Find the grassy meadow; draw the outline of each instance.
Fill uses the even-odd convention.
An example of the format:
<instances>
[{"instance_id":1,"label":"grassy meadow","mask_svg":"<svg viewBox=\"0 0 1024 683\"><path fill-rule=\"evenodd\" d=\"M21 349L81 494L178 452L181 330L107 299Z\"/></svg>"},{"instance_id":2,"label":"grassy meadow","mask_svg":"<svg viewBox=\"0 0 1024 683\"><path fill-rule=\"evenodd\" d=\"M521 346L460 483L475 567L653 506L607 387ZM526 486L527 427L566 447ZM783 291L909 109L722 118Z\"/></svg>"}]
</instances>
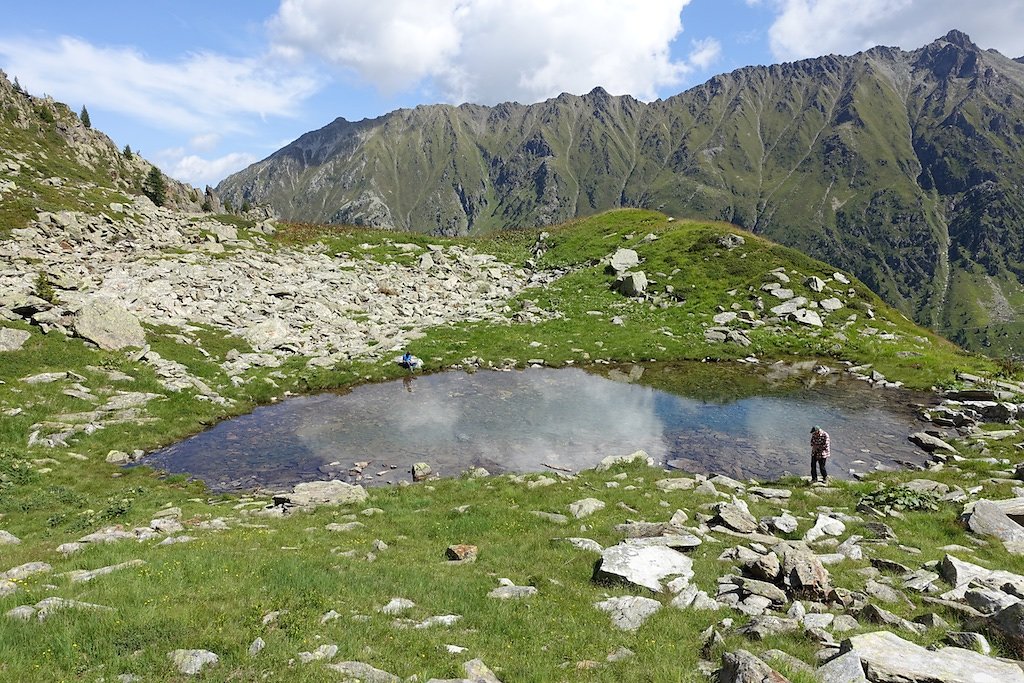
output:
<instances>
[{"instance_id":1,"label":"grassy meadow","mask_svg":"<svg viewBox=\"0 0 1024 683\"><path fill-rule=\"evenodd\" d=\"M279 368L253 368L236 387L219 365L231 351L250 351L244 341L207 326L187 331L157 326L146 331L152 350L182 364L231 402L224 406L164 390L152 368L125 353L97 351L74 339L7 321L33 334L22 350L0 355L0 527L23 540L20 545L0 545L0 572L30 562L48 562L53 571L17 580L18 592L0 598L0 612L55 596L108 606L113 612L65 610L42 622L0 618L0 679L16 681L111 681L130 673L144 681L183 680L166 657L175 648L212 650L222 659L198 677L205 681L320 681L341 679L318 662L300 664L298 655L329 643L339 646L333 661L359 660L406 678L456 677L465 659L481 657L503 681L698 681L701 657L718 662L724 650L778 648L813 663L816 644L798 633L753 644L720 625L723 619L747 620L740 612L663 609L635 633L618 632L592 604L607 596L639 593L590 581L597 555L556 540L579 535L609 546L621 540L613 525L630 520L667 521L678 508L694 520L722 498L690 491L662 492L652 482L670 475L636 465L578 476L531 488L540 475L452 479L370 490L366 503L275 519L252 514L270 501L264 493L211 494L199 483L140 467L123 469L105 462L108 451L154 450L229 417L288 396L398 378L402 371L387 359L350 361L330 369L308 368L304 357L292 357ZM830 278L828 266L744 232L745 244L727 251L716 242L732 225L674 221L651 211L608 212L546 230L514 231L476 240L455 240L350 228L283 225L271 248L317 245L330 255L343 252L380 262L407 262L411 257L394 244L463 244L518 265L533 258L538 268L564 270L565 276L509 301L508 325L465 322L427 330L411 349L432 372L454 366L521 367L538 358L550 366L704 359L727 362L754 355L762 362L813 358L835 368L864 363L914 388L955 385L957 370L996 375L1001 368L916 326L857 283L840 320L857 315L848 325L809 329L791 323L750 329L751 347L705 342L704 333L717 307L746 306L773 268ZM975 549L960 558L1023 573L1024 563L995 544L977 546L955 522L961 506L945 503L939 509L886 519L902 543L874 543L857 522L847 532L864 534L869 553L917 568L944 555L940 547L954 542ZM161 394L133 421L74 436L67 449L28 445L39 423L92 408L87 402L64 393L67 383L27 384L21 379L35 373L67 371L99 397L125 391ZM789 479L795 495L786 503L751 502L756 517L786 508L800 519L799 538L823 506L854 515L859 499L883 481L898 482L914 475L899 471L819 490ZM55 548L103 527L146 527L158 512L176 506L191 542L159 547L154 541L95 544L65 558ZM1003 476L1016 449L1010 444L991 446L985 455L927 476L950 484L985 485L985 496L1011 495L1009 483L988 481ZM599 261L620 247L637 249L651 284L648 300L629 300L609 288L613 279ZM714 595L716 578L732 570L718 555L739 541L722 535L692 552L698 587ZM401 617L462 616L452 627L400 628L378 609L396 596L417 604ZM558 525L532 512L567 513L570 502L597 497L607 506L591 517ZM864 587L867 560L831 566L834 584L857 591ZM538 595L516 602L487 598L501 577L538 588ZM146 563L74 584L61 573L133 561ZM478 561L457 566L444 560L445 547L456 542L479 546ZM717 623L726 643L701 653L700 632ZM914 602L884 606L907 618L936 608ZM536 325L513 322L522 310L541 310L548 318ZM621 645L636 653L622 662L608 662L605 657ZM779 665L796 683L810 683L814 678ZM351 531L330 531L327 524L361 522ZM267 647L254 657L247 650L258 636ZM202 528L217 518L226 521L225 531ZM860 334L867 326L892 335ZM446 645L468 648L452 655Z\"/></svg>"}]
</instances>

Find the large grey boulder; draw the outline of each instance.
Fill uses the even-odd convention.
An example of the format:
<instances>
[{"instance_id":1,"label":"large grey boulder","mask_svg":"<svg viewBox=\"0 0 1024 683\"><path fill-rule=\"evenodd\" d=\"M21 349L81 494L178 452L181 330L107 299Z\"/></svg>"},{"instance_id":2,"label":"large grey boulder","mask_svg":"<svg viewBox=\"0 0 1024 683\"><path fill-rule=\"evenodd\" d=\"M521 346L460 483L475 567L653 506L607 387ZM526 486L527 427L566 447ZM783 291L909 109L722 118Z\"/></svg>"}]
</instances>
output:
<instances>
[{"instance_id":1,"label":"large grey boulder","mask_svg":"<svg viewBox=\"0 0 1024 683\"><path fill-rule=\"evenodd\" d=\"M606 504L601 500L593 498L585 498L570 504L569 509L570 513L577 519L581 519L587 517L596 512L605 508Z\"/></svg>"},{"instance_id":2,"label":"large grey boulder","mask_svg":"<svg viewBox=\"0 0 1024 683\"><path fill-rule=\"evenodd\" d=\"M363 683L400 683L401 679L397 676L364 663L356 661L344 661L339 663L329 664L324 668L333 670L343 674L342 680L352 680L359 681Z\"/></svg>"},{"instance_id":3,"label":"large grey boulder","mask_svg":"<svg viewBox=\"0 0 1024 683\"><path fill-rule=\"evenodd\" d=\"M130 347L143 347L145 343L145 333L138 319L131 313L115 302L104 299L88 300L74 317L74 331L79 336L94 343L102 349L110 351Z\"/></svg>"},{"instance_id":4,"label":"large grey boulder","mask_svg":"<svg viewBox=\"0 0 1024 683\"><path fill-rule=\"evenodd\" d=\"M809 309L801 308L789 314L788 318L791 320L804 325L815 327L823 327L823 324L819 314L815 311Z\"/></svg>"},{"instance_id":5,"label":"large grey boulder","mask_svg":"<svg viewBox=\"0 0 1024 683\"><path fill-rule=\"evenodd\" d=\"M940 451L952 453L957 453L956 449L946 442L939 438L923 432L918 432L910 435L908 439L923 450L930 453L936 451Z\"/></svg>"},{"instance_id":6,"label":"large grey boulder","mask_svg":"<svg viewBox=\"0 0 1024 683\"><path fill-rule=\"evenodd\" d=\"M622 273L636 267L639 263L639 257L636 251L631 249L620 248L612 255L609 264L611 269L617 273Z\"/></svg>"},{"instance_id":7,"label":"large grey boulder","mask_svg":"<svg viewBox=\"0 0 1024 683\"><path fill-rule=\"evenodd\" d=\"M361 485L353 485L337 480L326 481L306 482L295 485L292 492L275 495L273 501L275 505L290 505L310 509L320 506L336 506L364 502L367 498L367 493Z\"/></svg>"},{"instance_id":8,"label":"large grey boulder","mask_svg":"<svg viewBox=\"0 0 1024 683\"><path fill-rule=\"evenodd\" d=\"M734 503L719 503L713 509L717 515L713 521L741 533L752 533L758 530L758 521L749 511L744 503L739 499L734 499Z\"/></svg>"},{"instance_id":9,"label":"large grey boulder","mask_svg":"<svg viewBox=\"0 0 1024 683\"><path fill-rule=\"evenodd\" d=\"M254 324L246 329L242 335L245 340L249 342L253 349L259 352L271 350L282 346L291 341L291 331L286 322L276 317L271 317Z\"/></svg>"},{"instance_id":10,"label":"large grey boulder","mask_svg":"<svg viewBox=\"0 0 1024 683\"><path fill-rule=\"evenodd\" d=\"M996 631L1002 636L1003 640L1013 651L1017 657L1024 656L1024 603L1017 602L1000 610L986 620L986 626Z\"/></svg>"},{"instance_id":11,"label":"large grey boulder","mask_svg":"<svg viewBox=\"0 0 1024 683\"><path fill-rule=\"evenodd\" d=\"M648 286L648 281L644 271L631 271L619 276L616 281L615 288L623 295L629 297L640 297L644 295Z\"/></svg>"},{"instance_id":12,"label":"large grey boulder","mask_svg":"<svg viewBox=\"0 0 1024 683\"><path fill-rule=\"evenodd\" d=\"M974 503L970 510L965 512L961 520L968 529L976 534L993 536L1002 541L1009 551L1018 554L1024 554L1024 528L1013 520L995 503L983 499Z\"/></svg>"},{"instance_id":13,"label":"large grey boulder","mask_svg":"<svg viewBox=\"0 0 1024 683\"><path fill-rule=\"evenodd\" d=\"M21 540L13 534L5 530L0 530L0 545L16 545L21 543Z\"/></svg>"},{"instance_id":14,"label":"large grey boulder","mask_svg":"<svg viewBox=\"0 0 1024 683\"><path fill-rule=\"evenodd\" d=\"M722 659L722 666L718 673L718 683L789 683L789 679L777 672L764 662L748 651L740 649L733 652L724 653Z\"/></svg>"},{"instance_id":15,"label":"large grey boulder","mask_svg":"<svg viewBox=\"0 0 1024 683\"><path fill-rule=\"evenodd\" d=\"M0 352L18 351L31 336L29 332L14 328L2 327L0 330Z\"/></svg>"},{"instance_id":16,"label":"large grey boulder","mask_svg":"<svg viewBox=\"0 0 1024 683\"><path fill-rule=\"evenodd\" d=\"M852 637L842 643L841 651L856 653L865 671L867 680L877 683L1024 683L1024 672L1016 665L985 656L973 651L952 647L930 651L887 631L878 631Z\"/></svg>"},{"instance_id":17,"label":"large grey boulder","mask_svg":"<svg viewBox=\"0 0 1024 683\"><path fill-rule=\"evenodd\" d=\"M594 604L595 608L610 614L613 626L626 631L635 631L651 616L663 607L660 602L649 598L637 596L621 596L607 599Z\"/></svg>"},{"instance_id":18,"label":"large grey boulder","mask_svg":"<svg viewBox=\"0 0 1024 683\"><path fill-rule=\"evenodd\" d=\"M623 543L605 549L602 553L602 557L595 566L593 577L594 581L623 582L646 588L654 592L663 591L662 579L671 576L683 576L688 579L693 576L692 561L688 556L665 546L641 546Z\"/></svg>"},{"instance_id":19,"label":"large grey boulder","mask_svg":"<svg viewBox=\"0 0 1024 683\"><path fill-rule=\"evenodd\" d=\"M829 574L815 554L804 546L792 543L781 543L775 550L780 555L781 567L780 576L782 581L794 596L807 598L820 601L827 600L832 590Z\"/></svg>"},{"instance_id":20,"label":"large grey boulder","mask_svg":"<svg viewBox=\"0 0 1024 683\"><path fill-rule=\"evenodd\" d=\"M868 683L860 658L855 652L848 652L833 659L818 669L816 673L821 683Z\"/></svg>"}]
</instances>

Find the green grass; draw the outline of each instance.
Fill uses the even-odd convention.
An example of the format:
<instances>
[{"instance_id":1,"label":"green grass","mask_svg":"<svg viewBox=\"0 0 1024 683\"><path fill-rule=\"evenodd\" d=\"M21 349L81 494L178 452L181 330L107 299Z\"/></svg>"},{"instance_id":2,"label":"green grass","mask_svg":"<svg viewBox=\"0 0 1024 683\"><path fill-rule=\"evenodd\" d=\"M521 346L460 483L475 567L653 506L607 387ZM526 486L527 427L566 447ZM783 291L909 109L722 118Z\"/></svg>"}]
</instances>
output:
<instances>
[{"instance_id":1,"label":"green grass","mask_svg":"<svg viewBox=\"0 0 1024 683\"><path fill-rule=\"evenodd\" d=\"M148 680L176 680L165 655L174 648L207 648L223 658L202 680L247 680L285 675L293 681L323 681L326 672L317 664L288 666L296 654L330 642L340 646L337 660L358 659L405 677L461 676L460 661L479 655L504 680L618 681L641 675L651 681L697 680L698 634L727 615L744 624L739 614L662 611L636 633L618 633L592 604L606 596L632 592L590 582L595 556L552 541L555 537L584 535L606 545L620 540L611 527L628 519L667 520L676 508L703 514L716 499L691 492L660 493L651 483L665 473L628 467L618 489L605 486L620 472L586 472L573 481L531 490L507 477L449 480L400 488L372 490L366 504L275 519L242 516L240 495L212 495L199 484L142 468L120 469L103 462L108 450L154 449L226 418L293 393L336 389L399 377L402 371L389 361L358 360L329 369L307 369L305 357L289 358L280 369L251 369L236 388L219 365L230 351L249 352L245 342L206 325L187 332L164 326L147 329L147 341L162 357L179 362L233 403L223 406L195 400L193 392L168 393L149 366L17 323L4 323L33 333L22 351L5 353L0 371L0 410L23 409L0 420L0 527L25 539L23 545L0 547L0 571L29 561L46 560L55 573L28 578L19 594L0 599L0 612L56 595L115 607L112 614L67 612L41 624L0 619L0 677L24 681L87 680L132 672ZM751 348L706 344L702 333L715 307L741 303L774 266L828 277L831 268L743 232L746 244L728 253L716 245L717 236L736 229L723 224L669 222L658 213L624 210L550 229L540 266L568 269L568 275L544 288L526 291L510 304L510 315L534 307L559 317L533 324L464 323L430 329L412 348L435 371L473 356L496 365L522 366L537 356L548 364L739 358L753 352L763 358L868 361L887 375L920 387L953 383L955 368L984 373L994 366L915 327L856 283L857 301L875 308L877 320L868 321L861 308L838 351L834 334L787 327L782 335L753 330ZM151 423L113 426L77 437L68 450L87 458L79 462L64 450L26 446L34 425L56 415L90 410L92 404L63 394L66 383L26 385L19 379L39 372L73 370L100 398L124 390L165 394L145 408ZM412 261L419 256L395 247L395 243L463 245L521 266L541 231L525 231L474 240L454 240L353 229L294 226L279 231L274 249L320 244L326 253L348 252L354 259ZM946 505L937 513L914 513L888 521L903 541L922 550L913 556L896 545L870 546L870 552L914 566L942 556L939 545L970 542L955 521L959 506ZM180 506L192 544L159 548L151 542L94 546L66 558L55 553L56 546L108 525L144 526L166 505ZM667 388L700 394L708 400L771 391L734 364L708 363ZM653 281L654 301L629 301L614 292L598 260L621 246L637 248ZM809 528L821 504L853 513L860 496L874 488L874 481L844 484L825 494L790 482L796 493L786 505ZM411 618L453 613L464 617L453 629L398 630L376 609L398 595L416 601ZM693 552L697 585L710 592L729 566L717 559L731 539ZM558 526L529 514L531 510L566 513L568 504L583 497L600 497L608 507L586 520ZM814 645L798 635L751 644L725 631L727 649L776 647L813 662ZM148 564L73 586L56 573L137 559ZM504 577L539 588L539 595L524 602L497 603L485 596ZM929 475L959 485L990 478L989 465L970 460L958 470ZM441 560L445 547L460 541L480 546L477 563L455 567ZM863 588L862 561L832 567L836 584L854 591ZM992 545L979 552L990 565L1024 572L1021 560ZM367 526L349 533L328 532L325 526L353 515ZM196 524L215 517L231 518L228 532L198 531ZM867 324L899 335L892 344L858 334ZM605 656L621 645L637 653L626 663L606 664ZM268 648L256 659L245 653L256 636L264 637ZM376 538L390 546L372 562L365 560ZM919 600L913 607L885 606L909 617L927 609ZM92 367L126 372L131 381L114 381ZM273 626L260 623L264 613L288 609ZM753 502L755 515L774 514L780 506ZM470 648L461 659L444 651L446 643ZM875 475L878 481L903 481L912 474ZM333 608L342 618L321 625L320 617ZM1013 446L993 446L999 457L1013 457ZM992 495L1010 494L1007 484L986 487ZM359 511L378 506L384 513L364 518Z\"/></svg>"}]
</instances>

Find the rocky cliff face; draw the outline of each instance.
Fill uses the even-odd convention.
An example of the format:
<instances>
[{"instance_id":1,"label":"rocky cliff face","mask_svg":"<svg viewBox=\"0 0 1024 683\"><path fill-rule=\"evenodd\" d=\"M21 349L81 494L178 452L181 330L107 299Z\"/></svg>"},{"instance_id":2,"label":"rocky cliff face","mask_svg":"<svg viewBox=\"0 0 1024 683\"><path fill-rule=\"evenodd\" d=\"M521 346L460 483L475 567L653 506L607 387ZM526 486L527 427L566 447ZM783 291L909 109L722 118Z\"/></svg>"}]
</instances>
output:
<instances>
[{"instance_id":1,"label":"rocky cliff face","mask_svg":"<svg viewBox=\"0 0 1024 683\"><path fill-rule=\"evenodd\" d=\"M154 165L138 155L119 149L107 135L84 124L69 107L48 97L35 97L13 82L0 70L0 204L0 231L23 227L35 217L38 209L53 211L69 209L95 211L108 209L107 204L112 201L119 202L141 193L143 180ZM220 209L219 199L209 190L205 195L196 189L165 176L165 206L185 211L200 211L205 201L212 210Z\"/></svg>"},{"instance_id":2,"label":"rocky cliff face","mask_svg":"<svg viewBox=\"0 0 1024 683\"><path fill-rule=\"evenodd\" d=\"M902 311L964 343L1013 345L1023 340L1019 303L1024 260L1022 185L1024 181L1024 64L981 49L962 33L955 31L912 53L882 46L850 57L831 56L780 65L739 69L664 101L647 104L597 90L581 97L566 95L532 106L422 106L355 123L339 119L226 180L217 189L235 202L268 203L286 217L303 221L351 223L451 235L557 222L618 206L654 207L673 214L730 221L851 270Z\"/></svg>"}]
</instances>

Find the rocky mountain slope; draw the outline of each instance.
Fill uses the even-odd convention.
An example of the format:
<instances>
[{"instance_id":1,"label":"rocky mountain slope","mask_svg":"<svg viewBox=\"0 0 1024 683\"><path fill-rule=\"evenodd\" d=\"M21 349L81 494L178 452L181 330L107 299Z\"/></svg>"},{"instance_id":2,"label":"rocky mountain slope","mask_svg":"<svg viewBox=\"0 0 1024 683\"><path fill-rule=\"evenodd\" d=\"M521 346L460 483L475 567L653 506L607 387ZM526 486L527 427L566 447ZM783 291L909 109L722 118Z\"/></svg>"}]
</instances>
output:
<instances>
[{"instance_id":1,"label":"rocky mountain slope","mask_svg":"<svg viewBox=\"0 0 1024 683\"><path fill-rule=\"evenodd\" d=\"M110 213L109 203L131 203L133 195L142 194L144 181L153 168L151 163L129 149L119 149L107 135L87 125L65 104L48 97L34 97L0 70L0 235L14 228L24 228L41 210L51 212L70 210ZM205 193L163 175L165 206L184 211L219 210L222 205L209 187Z\"/></svg>"},{"instance_id":2,"label":"rocky mountain slope","mask_svg":"<svg viewBox=\"0 0 1024 683\"><path fill-rule=\"evenodd\" d=\"M974 45L964 33L953 32L915 51L879 47L848 57L834 55L787 64L740 69L668 99L647 104L598 89L582 97L565 94L537 105L422 106L359 122L338 119L222 182L217 189L234 202L268 203L287 218L301 221L350 223L450 235L558 222L618 206L655 207L671 214L729 221L852 271L906 314L967 345L1012 349L1022 340L1024 239L1018 229L1024 216L1024 64Z\"/></svg>"}]
</instances>

